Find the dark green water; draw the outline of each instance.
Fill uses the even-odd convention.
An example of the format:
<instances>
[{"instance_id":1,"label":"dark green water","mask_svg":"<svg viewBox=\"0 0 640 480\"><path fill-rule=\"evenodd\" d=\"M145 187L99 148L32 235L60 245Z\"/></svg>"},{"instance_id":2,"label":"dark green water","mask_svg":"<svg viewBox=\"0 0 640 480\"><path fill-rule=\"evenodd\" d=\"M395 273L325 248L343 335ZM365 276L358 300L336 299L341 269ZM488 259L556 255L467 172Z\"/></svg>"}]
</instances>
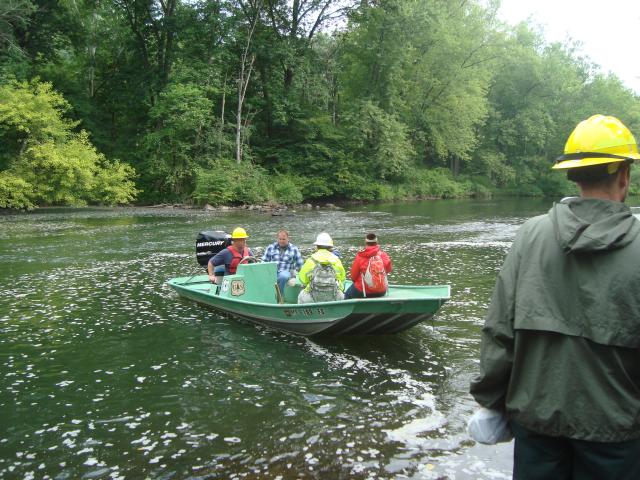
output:
<instances>
[{"instance_id":1,"label":"dark green water","mask_svg":"<svg viewBox=\"0 0 640 480\"><path fill-rule=\"evenodd\" d=\"M506 199L487 201L441 201L356 207L339 211L299 212L294 216L277 217L250 213L213 214L201 212L142 209L48 210L0 217L0 478L163 478L283 478L510 478L511 446L482 447L467 439L464 420L476 408L466 389L477 368L480 328L497 271L519 225L527 218L547 211L551 201ZM308 340L244 323L179 299L164 283L169 278L196 272L194 249L196 232L207 229L231 229L239 224L249 230L249 244L259 255L281 227L287 228L306 257L317 232L330 231L348 268L367 230L375 231L394 262L393 284L451 284L452 299L433 321L394 336Z\"/></svg>"}]
</instances>

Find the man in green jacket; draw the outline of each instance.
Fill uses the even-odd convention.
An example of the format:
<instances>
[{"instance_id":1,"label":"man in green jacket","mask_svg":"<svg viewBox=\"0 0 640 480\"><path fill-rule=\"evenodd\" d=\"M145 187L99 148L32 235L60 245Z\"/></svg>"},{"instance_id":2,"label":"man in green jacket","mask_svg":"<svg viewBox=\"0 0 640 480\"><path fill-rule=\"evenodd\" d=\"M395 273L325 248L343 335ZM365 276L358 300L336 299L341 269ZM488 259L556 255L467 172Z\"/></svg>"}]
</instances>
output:
<instances>
[{"instance_id":1,"label":"man in green jacket","mask_svg":"<svg viewBox=\"0 0 640 480\"><path fill-rule=\"evenodd\" d=\"M566 170L568 178L577 183L581 196L564 199L552 207L548 214L530 219L519 230L498 277L482 333L480 373L471 383L470 393L481 406L505 412L514 435L514 479L640 479L640 223L623 203L629 188L631 163L640 157L635 140L630 131L616 118L596 115L580 123L568 139L564 153L552 168Z\"/></svg>"}]
</instances>

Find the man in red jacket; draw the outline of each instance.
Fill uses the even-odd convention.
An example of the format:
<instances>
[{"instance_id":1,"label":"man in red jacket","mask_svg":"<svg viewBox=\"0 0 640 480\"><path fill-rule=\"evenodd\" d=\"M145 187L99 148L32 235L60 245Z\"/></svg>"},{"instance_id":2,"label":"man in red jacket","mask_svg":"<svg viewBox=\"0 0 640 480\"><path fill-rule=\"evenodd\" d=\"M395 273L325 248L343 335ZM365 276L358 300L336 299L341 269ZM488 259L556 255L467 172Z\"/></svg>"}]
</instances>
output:
<instances>
[{"instance_id":1,"label":"man in red jacket","mask_svg":"<svg viewBox=\"0 0 640 480\"><path fill-rule=\"evenodd\" d=\"M388 255L380 249L375 233L368 233L365 238L365 248L357 253L351 268L350 274L353 284L349 287L345 293L344 299L380 297L386 294L388 285L387 280L387 275L392 269L392 264Z\"/></svg>"}]
</instances>

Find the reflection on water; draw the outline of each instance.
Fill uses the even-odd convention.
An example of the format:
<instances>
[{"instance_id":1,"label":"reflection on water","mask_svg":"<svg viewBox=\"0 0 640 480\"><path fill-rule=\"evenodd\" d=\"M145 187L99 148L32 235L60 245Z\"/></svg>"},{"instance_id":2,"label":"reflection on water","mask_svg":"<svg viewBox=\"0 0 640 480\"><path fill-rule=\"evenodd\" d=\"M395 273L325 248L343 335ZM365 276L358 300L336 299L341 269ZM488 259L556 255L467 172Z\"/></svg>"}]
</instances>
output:
<instances>
[{"instance_id":1,"label":"reflection on water","mask_svg":"<svg viewBox=\"0 0 640 480\"><path fill-rule=\"evenodd\" d=\"M360 206L338 211L315 211L280 217L240 212L218 215L202 212L132 209L50 210L0 218L0 478L491 478L510 478L510 446L481 447L465 437L465 419L475 406L466 388L477 367L479 330L497 272L518 226L527 218L547 211L550 201L446 201ZM453 297L434 320L394 336L310 340L251 325L179 299L164 283L168 278L197 272L193 248L198 230L231 229L239 224L248 229L249 243L259 255L281 227L287 228L306 257L319 230L330 231L348 266L368 230L375 230L394 261L394 284L451 284Z\"/></svg>"}]
</instances>

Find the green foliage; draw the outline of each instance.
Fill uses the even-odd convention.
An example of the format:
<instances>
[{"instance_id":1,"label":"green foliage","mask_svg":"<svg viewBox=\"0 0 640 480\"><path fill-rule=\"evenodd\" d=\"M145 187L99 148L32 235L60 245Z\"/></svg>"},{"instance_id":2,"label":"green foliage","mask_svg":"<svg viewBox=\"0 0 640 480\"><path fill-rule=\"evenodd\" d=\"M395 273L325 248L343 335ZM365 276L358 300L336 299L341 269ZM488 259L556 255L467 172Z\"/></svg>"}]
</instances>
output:
<instances>
[{"instance_id":1,"label":"green foliage","mask_svg":"<svg viewBox=\"0 0 640 480\"><path fill-rule=\"evenodd\" d=\"M516 177L516 172L513 166L509 165L507 161L506 155L501 152L488 149L477 151L474 157L473 166L473 171L478 174L490 179L493 185L500 187L507 185L514 182Z\"/></svg>"},{"instance_id":2,"label":"green foliage","mask_svg":"<svg viewBox=\"0 0 640 480\"><path fill-rule=\"evenodd\" d=\"M381 108L404 123L414 140L414 147L430 164L444 163L450 154L466 160L476 143L476 127L480 125L486 114L486 90L491 78L491 59L494 55L491 45L499 42L492 37L497 35L488 28L488 12L470 2L435 2L424 0L409 2L396 0L382 3L380 7L366 9L348 33L344 48L344 69L342 79L347 96L353 102L363 99L377 101Z\"/></svg>"},{"instance_id":3,"label":"green foliage","mask_svg":"<svg viewBox=\"0 0 640 480\"><path fill-rule=\"evenodd\" d=\"M631 169L631 181L629 191L629 195L636 196L640 195L640 170L637 165Z\"/></svg>"},{"instance_id":4,"label":"green foliage","mask_svg":"<svg viewBox=\"0 0 640 480\"><path fill-rule=\"evenodd\" d=\"M455 181L450 171L443 168L437 168L430 170L424 170L416 173L415 178L415 195L420 198L452 198L472 195L472 190L471 186L469 182L461 183Z\"/></svg>"},{"instance_id":5,"label":"green foliage","mask_svg":"<svg viewBox=\"0 0 640 480\"><path fill-rule=\"evenodd\" d=\"M211 120L213 105L202 88L192 84L170 84L160 95L157 102L149 111L150 122L153 127L142 141L148 157L144 163L144 175L155 191L167 197L183 198L193 190L196 171L203 166L208 155L214 152L217 147L215 124Z\"/></svg>"},{"instance_id":6,"label":"green foliage","mask_svg":"<svg viewBox=\"0 0 640 480\"><path fill-rule=\"evenodd\" d=\"M567 180L565 172L551 171L544 175L537 181L537 185L544 196L557 198L577 194L577 186L571 181Z\"/></svg>"},{"instance_id":7,"label":"green foliage","mask_svg":"<svg viewBox=\"0 0 640 480\"><path fill-rule=\"evenodd\" d=\"M335 125L325 116L311 116L307 118L300 118L292 122L285 132L276 140L272 141L266 148L257 149L256 154L263 158L264 165L271 170L279 172L290 172L299 175L315 177L320 176L328 177L331 171L345 162L345 144L347 140L346 132Z\"/></svg>"},{"instance_id":8,"label":"green foliage","mask_svg":"<svg viewBox=\"0 0 640 480\"><path fill-rule=\"evenodd\" d=\"M0 87L0 138L2 146L2 167L3 183L0 192L0 204L9 205L13 208L30 208L37 204L64 205L84 205L88 202L109 204L128 203L134 199L137 192L133 181L134 171L132 167L117 162L111 163L93 147L86 132L74 133L72 129L77 123L65 119L63 115L68 105L61 95L55 92L49 84L14 82Z\"/></svg>"},{"instance_id":9,"label":"green foliage","mask_svg":"<svg viewBox=\"0 0 640 480\"><path fill-rule=\"evenodd\" d=\"M0 57L6 54L16 53L16 51L21 52L15 37L15 31L23 29L28 25L29 17L35 10L35 5L29 0L4 0L0 5Z\"/></svg>"},{"instance_id":10,"label":"green foliage","mask_svg":"<svg viewBox=\"0 0 640 480\"><path fill-rule=\"evenodd\" d=\"M321 176L300 177L299 181L302 194L304 199L308 200L325 198L333 196L335 192L330 180L328 178Z\"/></svg>"},{"instance_id":11,"label":"green foliage","mask_svg":"<svg viewBox=\"0 0 640 480\"><path fill-rule=\"evenodd\" d=\"M65 140L72 129L79 124L62 117L70 107L67 101L58 93L54 91L50 83L41 83L36 80L32 83L22 82L13 82L0 86L0 134L3 140L0 146L0 154L5 160L5 165L8 158L13 158L30 145L36 145L50 140L60 142Z\"/></svg>"},{"instance_id":12,"label":"green foliage","mask_svg":"<svg viewBox=\"0 0 640 480\"><path fill-rule=\"evenodd\" d=\"M86 204L87 197L86 193L92 191L94 180L94 169L98 154L88 144L87 134L72 138L63 143L48 141L29 147L11 169L18 174L34 187L34 196L42 203L57 205L73 205L80 206Z\"/></svg>"},{"instance_id":13,"label":"green foliage","mask_svg":"<svg viewBox=\"0 0 640 480\"><path fill-rule=\"evenodd\" d=\"M517 186L509 186L501 190L500 194L517 197L539 197L543 196L543 192L537 185L531 184L525 184Z\"/></svg>"},{"instance_id":14,"label":"green foliage","mask_svg":"<svg viewBox=\"0 0 640 480\"><path fill-rule=\"evenodd\" d=\"M296 202L319 199L391 200L418 197L445 197L501 193L558 196L575 188L561 176L548 171L575 124L595 113L616 115L640 137L640 98L613 76L602 72L572 44L547 43L534 26L523 23L512 28L496 21L497 1L390 0L371 2L309 2L306 9L291 8L290 2L180 1L9 0L0 6L0 194L4 205L28 206L44 203L118 203L131 201L139 189L144 202L190 200L215 203ZM343 28L333 33L320 33L328 12L348 12ZM250 73L242 110L238 113L238 80L244 53ZM240 166L228 160L235 157L236 121L240 112L243 162ZM41 168L51 169L51 177L40 173ZM631 192L639 191L634 175ZM78 124L90 134L78 133ZM265 8L256 16L256 5Z\"/></svg>"},{"instance_id":15,"label":"green foliage","mask_svg":"<svg viewBox=\"0 0 640 480\"><path fill-rule=\"evenodd\" d=\"M139 192L136 188L134 179L136 175L135 170L129 165L118 161L108 162L103 155L98 154L98 160L97 164L101 167L95 171L95 183L90 193L89 202L107 205L113 205L128 204L134 201Z\"/></svg>"},{"instance_id":16,"label":"green foliage","mask_svg":"<svg viewBox=\"0 0 640 480\"><path fill-rule=\"evenodd\" d=\"M377 200L381 197L380 184L375 179L368 175L345 169L335 173L335 183L334 194L341 198L346 198L354 200L362 200L366 201Z\"/></svg>"},{"instance_id":17,"label":"green foliage","mask_svg":"<svg viewBox=\"0 0 640 480\"><path fill-rule=\"evenodd\" d=\"M71 135L64 143L49 141L29 147L24 153L12 166L11 171L16 173L33 187L33 198L40 204L81 206L89 202L109 205L129 203L135 198L136 191L132 177L134 173L132 167L118 163L111 163L91 145L85 131L77 135Z\"/></svg>"},{"instance_id":18,"label":"green foliage","mask_svg":"<svg viewBox=\"0 0 640 480\"><path fill-rule=\"evenodd\" d=\"M374 178L382 180L397 181L401 180L405 177L415 155L413 147L409 139L406 126L368 100L362 103L356 111L346 117L345 122L348 126L350 145L354 157L364 159L366 163L365 169L372 174Z\"/></svg>"},{"instance_id":19,"label":"green foliage","mask_svg":"<svg viewBox=\"0 0 640 480\"><path fill-rule=\"evenodd\" d=\"M265 202L271 200L270 179L265 170L258 166L246 164L239 166L231 161L219 161L211 167L196 171L196 186L193 195L193 200L197 203L202 204L207 203L212 205L235 204L253 204Z\"/></svg>"},{"instance_id":20,"label":"green foliage","mask_svg":"<svg viewBox=\"0 0 640 480\"><path fill-rule=\"evenodd\" d=\"M0 171L0 208L11 209L25 209L30 210L36 207L33 202L32 185L23 179L6 171Z\"/></svg>"},{"instance_id":21,"label":"green foliage","mask_svg":"<svg viewBox=\"0 0 640 480\"><path fill-rule=\"evenodd\" d=\"M301 188L295 177L287 175L278 175L270 179L272 182L272 190L274 199L281 204L292 205L301 203L304 199Z\"/></svg>"}]
</instances>

